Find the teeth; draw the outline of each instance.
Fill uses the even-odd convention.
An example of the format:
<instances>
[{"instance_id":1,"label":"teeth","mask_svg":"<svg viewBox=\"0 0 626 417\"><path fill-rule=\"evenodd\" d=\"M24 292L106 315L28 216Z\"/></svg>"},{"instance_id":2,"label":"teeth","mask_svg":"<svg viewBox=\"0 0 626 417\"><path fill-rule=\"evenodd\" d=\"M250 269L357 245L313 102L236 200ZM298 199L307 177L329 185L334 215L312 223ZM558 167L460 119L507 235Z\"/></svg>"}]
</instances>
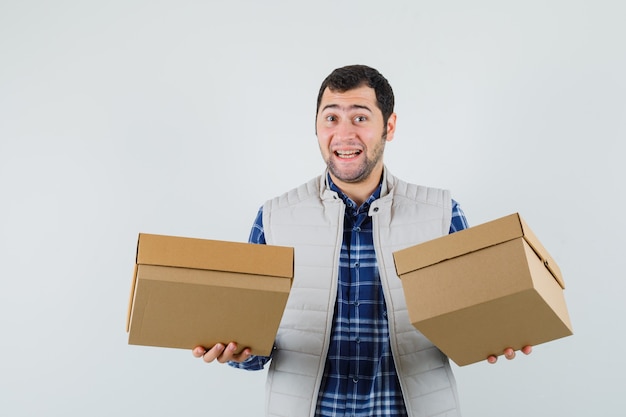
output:
<instances>
[{"instance_id":1,"label":"teeth","mask_svg":"<svg viewBox=\"0 0 626 417\"><path fill-rule=\"evenodd\" d=\"M338 154L336 155L343 158L352 157L359 155L361 152L360 150L356 150L346 151L339 150L334 153Z\"/></svg>"}]
</instances>

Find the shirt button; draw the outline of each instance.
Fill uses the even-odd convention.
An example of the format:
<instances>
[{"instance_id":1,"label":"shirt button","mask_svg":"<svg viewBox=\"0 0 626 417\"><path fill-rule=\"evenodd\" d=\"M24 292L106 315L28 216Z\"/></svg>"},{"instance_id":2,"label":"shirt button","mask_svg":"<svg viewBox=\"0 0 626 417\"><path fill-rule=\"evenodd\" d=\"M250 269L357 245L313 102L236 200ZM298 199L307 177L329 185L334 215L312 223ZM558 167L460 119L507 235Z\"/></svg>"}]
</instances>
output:
<instances>
[{"instance_id":1,"label":"shirt button","mask_svg":"<svg viewBox=\"0 0 626 417\"><path fill-rule=\"evenodd\" d=\"M355 268L359 268L359 262L356 262L354 265Z\"/></svg>"},{"instance_id":2,"label":"shirt button","mask_svg":"<svg viewBox=\"0 0 626 417\"><path fill-rule=\"evenodd\" d=\"M360 343L360 338L358 337L355 338L355 343L358 343L356 344Z\"/></svg>"},{"instance_id":3,"label":"shirt button","mask_svg":"<svg viewBox=\"0 0 626 417\"><path fill-rule=\"evenodd\" d=\"M358 383L358 379L359 381L358 377L353 377L353 379L352 379L354 383Z\"/></svg>"},{"instance_id":4,"label":"shirt button","mask_svg":"<svg viewBox=\"0 0 626 417\"><path fill-rule=\"evenodd\" d=\"M380 210L378 209L380 208L377 207L373 208L374 213L375 212L378 212Z\"/></svg>"}]
</instances>

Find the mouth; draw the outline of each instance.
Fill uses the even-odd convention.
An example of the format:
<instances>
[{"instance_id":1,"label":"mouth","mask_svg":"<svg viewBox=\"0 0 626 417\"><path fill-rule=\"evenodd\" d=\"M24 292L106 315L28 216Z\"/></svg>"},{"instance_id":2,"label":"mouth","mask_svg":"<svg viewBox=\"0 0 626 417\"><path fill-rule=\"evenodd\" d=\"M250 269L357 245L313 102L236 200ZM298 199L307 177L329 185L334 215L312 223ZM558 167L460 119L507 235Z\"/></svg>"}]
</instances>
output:
<instances>
[{"instance_id":1,"label":"mouth","mask_svg":"<svg viewBox=\"0 0 626 417\"><path fill-rule=\"evenodd\" d=\"M363 152L360 150L337 150L333 152L335 156L341 159L352 159L357 157Z\"/></svg>"}]
</instances>

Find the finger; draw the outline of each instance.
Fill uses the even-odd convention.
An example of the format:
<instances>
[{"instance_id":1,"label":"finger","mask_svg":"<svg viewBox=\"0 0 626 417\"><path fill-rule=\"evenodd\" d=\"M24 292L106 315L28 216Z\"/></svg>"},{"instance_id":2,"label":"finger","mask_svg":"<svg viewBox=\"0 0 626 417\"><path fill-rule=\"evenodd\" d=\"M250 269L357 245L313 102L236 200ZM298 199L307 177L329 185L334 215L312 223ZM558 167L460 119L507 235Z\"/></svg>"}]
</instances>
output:
<instances>
[{"instance_id":1,"label":"finger","mask_svg":"<svg viewBox=\"0 0 626 417\"><path fill-rule=\"evenodd\" d=\"M209 363L220 357L223 353L225 349L224 345L220 343L218 343L202 355L202 358L204 362Z\"/></svg>"},{"instance_id":2,"label":"finger","mask_svg":"<svg viewBox=\"0 0 626 417\"><path fill-rule=\"evenodd\" d=\"M510 348L506 348L504 351L504 355L506 359L510 360L514 359L516 355L514 349Z\"/></svg>"},{"instance_id":3,"label":"finger","mask_svg":"<svg viewBox=\"0 0 626 417\"><path fill-rule=\"evenodd\" d=\"M528 355L532 353L532 346L530 345L526 345L528 346L524 346L521 350L525 355Z\"/></svg>"},{"instance_id":4,"label":"finger","mask_svg":"<svg viewBox=\"0 0 626 417\"><path fill-rule=\"evenodd\" d=\"M497 356L493 355L490 355L487 359L488 363L493 364L495 364L497 361Z\"/></svg>"},{"instance_id":5,"label":"finger","mask_svg":"<svg viewBox=\"0 0 626 417\"><path fill-rule=\"evenodd\" d=\"M230 360L237 362L243 362L248 359L251 355L251 351L248 347L241 352L241 353L233 355L233 358Z\"/></svg>"},{"instance_id":6,"label":"finger","mask_svg":"<svg viewBox=\"0 0 626 417\"><path fill-rule=\"evenodd\" d=\"M229 362L236 362L240 363L248 359L252 355L250 349L248 348L243 349L240 353L236 353L238 349L237 343L231 342L224 350L224 352L217 358L218 362L222 363Z\"/></svg>"},{"instance_id":7,"label":"finger","mask_svg":"<svg viewBox=\"0 0 626 417\"><path fill-rule=\"evenodd\" d=\"M192 351L192 353L194 357L199 358L203 356L207 351L207 349L202 346L196 346Z\"/></svg>"},{"instance_id":8,"label":"finger","mask_svg":"<svg viewBox=\"0 0 626 417\"><path fill-rule=\"evenodd\" d=\"M217 358L218 362L223 363L230 361L233 361L236 355L237 345L236 343L232 342L225 347L221 353Z\"/></svg>"}]
</instances>

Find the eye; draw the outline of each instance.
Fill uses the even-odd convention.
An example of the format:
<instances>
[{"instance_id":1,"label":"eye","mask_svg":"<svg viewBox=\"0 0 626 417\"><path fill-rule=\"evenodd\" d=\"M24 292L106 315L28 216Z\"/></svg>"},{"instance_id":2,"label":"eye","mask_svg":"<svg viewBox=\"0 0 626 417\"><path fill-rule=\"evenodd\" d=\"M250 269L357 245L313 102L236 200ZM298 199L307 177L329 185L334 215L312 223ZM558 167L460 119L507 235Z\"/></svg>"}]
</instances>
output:
<instances>
[{"instance_id":1,"label":"eye","mask_svg":"<svg viewBox=\"0 0 626 417\"><path fill-rule=\"evenodd\" d=\"M367 120L366 116L362 116L362 115L360 116L356 116L354 119L355 122L363 122L367 121Z\"/></svg>"},{"instance_id":2,"label":"eye","mask_svg":"<svg viewBox=\"0 0 626 417\"><path fill-rule=\"evenodd\" d=\"M334 122L336 119L337 118L333 115L327 115L325 118L326 121L329 122Z\"/></svg>"}]
</instances>

